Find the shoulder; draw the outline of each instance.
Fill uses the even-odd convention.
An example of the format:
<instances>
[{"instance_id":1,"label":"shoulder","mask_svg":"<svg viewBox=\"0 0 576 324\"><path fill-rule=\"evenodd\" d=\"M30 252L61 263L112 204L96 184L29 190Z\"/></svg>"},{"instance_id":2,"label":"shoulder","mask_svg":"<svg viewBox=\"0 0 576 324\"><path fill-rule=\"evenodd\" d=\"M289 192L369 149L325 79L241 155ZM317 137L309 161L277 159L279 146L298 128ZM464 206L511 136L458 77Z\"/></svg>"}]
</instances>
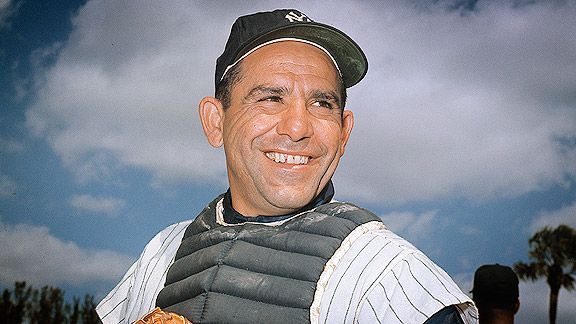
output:
<instances>
[{"instance_id":1,"label":"shoulder","mask_svg":"<svg viewBox=\"0 0 576 324\"><path fill-rule=\"evenodd\" d=\"M147 244L135 263L131 266L117 285L98 305L96 309L103 323L117 323L135 320L153 308L157 294L162 287L165 279L165 273L172 262L186 229L193 220L188 220L168 226L153 237Z\"/></svg>"},{"instance_id":2,"label":"shoulder","mask_svg":"<svg viewBox=\"0 0 576 324\"><path fill-rule=\"evenodd\" d=\"M340 259L326 287L326 293L322 300L322 317L327 320L344 319L356 322L395 322L399 321L410 322L422 322L433 314L447 305L471 303L470 299L462 292L445 271L438 266L409 242L389 230L380 222L370 222L359 227L356 236Z\"/></svg>"},{"instance_id":3,"label":"shoulder","mask_svg":"<svg viewBox=\"0 0 576 324\"><path fill-rule=\"evenodd\" d=\"M191 220L185 221L170 225L158 233L148 242L136 263L137 267L136 272L148 267L147 264L155 260L163 260L167 258L173 258L174 255L188 226L194 221Z\"/></svg>"},{"instance_id":4,"label":"shoulder","mask_svg":"<svg viewBox=\"0 0 576 324\"><path fill-rule=\"evenodd\" d=\"M170 225L155 235L149 242L146 246L144 250L144 254L149 253L153 254L163 250L177 243L178 246L180 242L177 240L183 236L184 232L187 228L194 220L187 220L185 221Z\"/></svg>"}]
</instances>

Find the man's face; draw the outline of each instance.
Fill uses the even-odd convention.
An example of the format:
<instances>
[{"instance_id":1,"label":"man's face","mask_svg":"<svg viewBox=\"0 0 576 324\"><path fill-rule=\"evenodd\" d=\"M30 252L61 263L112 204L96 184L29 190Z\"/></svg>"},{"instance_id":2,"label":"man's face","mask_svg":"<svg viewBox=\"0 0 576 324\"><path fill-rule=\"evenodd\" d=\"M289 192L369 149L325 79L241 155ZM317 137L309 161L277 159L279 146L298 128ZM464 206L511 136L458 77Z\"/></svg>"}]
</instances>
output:
<instances>
[{"instance_id":1,"label":"man's face","mask_svg":"<svg viewBox=\"0 0 576 324\"><path fill-rule=\"evenodd\" d=\"M245 215L278 215L295 211L310 202L330 180L342 155L353 125L353 114L346 110L341 116L340 97L340 87L337 76L337 71L330 58L321 50L311 45L293 41L284 41L262 47L242 60L240 81L232 88L230 107L222 114L222 138L226 155L228 175L234 208Z\"/></svg>"}]
</instances>

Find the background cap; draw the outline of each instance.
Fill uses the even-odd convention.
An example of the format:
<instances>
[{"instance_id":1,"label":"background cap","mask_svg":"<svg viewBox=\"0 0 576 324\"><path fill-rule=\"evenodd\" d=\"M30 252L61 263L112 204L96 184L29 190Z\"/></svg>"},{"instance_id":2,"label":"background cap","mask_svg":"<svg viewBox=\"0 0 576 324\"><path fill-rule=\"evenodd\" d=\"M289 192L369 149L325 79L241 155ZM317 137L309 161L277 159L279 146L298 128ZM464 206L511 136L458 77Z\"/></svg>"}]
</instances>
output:
<instances>
[{"instance_id":1,"label":"background cap","mask_svg":"<svg viewBox=\"0 0 576 324\"><path fill-rule=\"evenodd\" d=\"M301 39L318 45L328 51L336 62L343 79L344 85L348 88L358 83L367 73L368 63L365 55L361 49L351 38L341 31L331 26L315 22L299 11L294 9L282 9L269 12L261 12L244 16L238 18L233 25L224 51L216 63L215 84L217 88L229 66L233 65L245 54L259 45L276 39L287 38Z\"/></svg>"},{"instance_id":2,"label":"background cap","mask_svg":"<svg viewBox=\"0 0 576 324\"><path fill-rule=\"evenodd\" d=\"M519 296L519 281L517 276L513 270L509 267L496 264L492 265L484 265L478 268L475 273L472 293L474 301L481 301L490 302L494 304L503 304L515 302Z\"/></svg>"}]
</instances>

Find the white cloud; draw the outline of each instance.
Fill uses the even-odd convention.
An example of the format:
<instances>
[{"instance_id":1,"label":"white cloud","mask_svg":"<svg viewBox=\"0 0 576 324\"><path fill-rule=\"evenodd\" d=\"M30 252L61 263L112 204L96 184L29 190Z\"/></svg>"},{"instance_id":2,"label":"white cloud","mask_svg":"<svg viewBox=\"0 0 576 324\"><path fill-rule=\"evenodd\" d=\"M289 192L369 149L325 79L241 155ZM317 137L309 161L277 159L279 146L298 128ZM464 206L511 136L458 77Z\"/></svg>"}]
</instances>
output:
<instances>
[{"instance_id":1,"label":"white cloud","mask_svg":"<svg viewBox=\"0 0 576 324\"><path fill-rule=\"evenodd\" d=\"M8 0L0 0L0 30L7 26L9 24L9 20L17 11L20 5L21 4L14 1Z\"/></svg>"},{"instance_id":2,"label":"white cloud","mask_svg":"<svg viewBox=\"0 0 576 324\"><path fill-rule=\"evenodd\" d=\"M27 121L31 129L47 138L54 149L68 166L84 181L101 178L112 179L117 165L137 167L152 171L156 182L211 179L216 176L224 180L224 164L221 154L209 148L204 139L197 116L196 106L201 96L212 93L212 67L215 56L226 36L226 31L218 29L214 19L210 19L192 2L172 3L170 7L157 2L144 6L124 2L103 1L87 3L74 20L75 28L68 43L62 47L56 65L46 73L39 94L39 101L28 111ZM219 37L224 39L216 44L209 40ZM106 24L102 24L102 16L106 16Z\"/></svg>"},{"instance_id":3,"label":"white cloud","mask_svg":"<svg viewBox=\"0 0 576 324\"><path fill-rule=\"evenodd\" d=\"M48 228L44 227L24 224L11 225L0 222L0 271L0 283L5 286L11 286L16 281L25 281L34 286L70 284L76 286L89 283L116 282L129 267L133 261L128 257L115 252L104 250L85 249L70 241L64 241L52 235Z\"/></svg>"},{"instance_id":4,"label":"white cloud","mask_svg":"<svg viewBox=\"0 0 576 324\"><path fill-rule=\"evenodd\" d=\"M515 318L515 322L520 323L548 323L549 294L550 290L544 279L536 282L521 282L519 287L520 293L520 300L521 306ZM565 324L572 323L576 317L576 295L575 291L569 292L564 289L561 289L559 297L557 320L558 324Z\"/></svg>"},{"instance_id":5,"label":"white cloud","mask_svg":"<svg viewBox=\"0 0 576 324\"><path fill-rule=\"evenodd\" d=\"M448 250L439 243L437 233L442 233L446 227L450 225L451 219L438 215L438 211L434 210L432 211L426 211L418 213L412 212L391 212L384 215L380 216L383 222L388 229L402 237L424 252L433 260L438 260L444 257ZM450 244L454 244L458 241L454 238Z\"/></svg>"},{"instance_id":6,"label":"white cloud","mask_svg":"<svg viewBox=\"0 0 576 324\"><path fill-rule=\"evenodd\" d=\"M10 6L11 2L11 0L0 0L0 12L4 11L5 10Z\"/></svg>"},{"instance_id":7,"label":"white cloud","mask_svg":"<svg viewBox=\"0 0 576 324\"><path fill-rule=\"evenodd\" d=\"M0 173L0 198L7 198L13 196L17 189L17 186L15 182L7 176L3 174Z\"/></svg>"},{"instance_id":8,"label":"white cloud","mask_svg":"<svg viewBox=\"0 0 576 324\"><path fill-rule=\"evenodd\" d=\"M563 149L555 139L576 137L576 102L571 94L576 84L576 26L574 6L550 6L537 4L514 9L495 2L488 2L477 12L466 15L434 9L420 12L400 7L392 8L383 19L379 10L367 11L362 20L370 30L379 30L378 41L363 41L371 61L371 71L358 92L351 91L350 107L356 110L357 126L338 178L347 195L366 199L399 202L442 198L456 195L481 200L496 197L511 197L543 189L552 184L562 182L566 174L575 175L576 160L574 146Z\"/></svg>"},{"instance_id":9,"label":"white cloud","mask_svg":"<svg viewBox=\"0 0 576 324\"><path fill-rule=\"evenodd\" d=\"M517 196L563 182L567 175L576 176L576 148L563 145L557 139L576 139L576 104L573 94L576 83L576 7L570 4L513 6L499 2L482 3L475 12L464 15L437 5L418 9L407 2L342 2L332 4L341 9L326 11L324 2L308 2L299 4L312 18L338 26L351 35L365 50L370 62L370 70L364 82L350 90L349 106L356 113L356 125L345 157L335 179L338 195L347 198L395 203L459 196L474 199ZM74 30L60 51L55 65L43 74L38 89L38 100L27 112L27 124L34 133L47 139L55 151L80 180L113 179L118 168L133 167L151 171L156 185L172 181L225 182L225 167L221 151L212 150L205 142L196 113L196 104L201 97L212 93L214 62L222 50L231 24L238 15L272 7L268 2L246 3L151 2L146 5L112 1L89 1L74 20ZM273 4L280 7L291 2Z\"/></svg>"},{"instance_id":10,"label":"white cloud","mask_svg":"<svg viewBox=\"0 0 576 324\"><path fill-rule=\"evenodd\" d=\"M562 224L570 226L573 228L576 228L576 201L570 205L554 211L548 211L540 212L537 217L533 220L528 229L531 234L547 226L553 228L554 228Z\"/></svg>"},{"instance_id":11,"label":"white cloud","mask_svg":"<svg viewBox=\"0 0 576 324\"><path fill-rule=\"evenodd\" d=\"M96 197L85 194L81 195L74 195L70 201L70 205L78 209L96 213L113 214L117 213L120 209L124 207L126 203L124 200L118 198L110 197Z\"/></svg>"},{"instance_id":12,"label":"white cloud","mask_svg":"<svg viewBox=\"0 0 576 324\"><path fill-rule=\"evenodd\" d=\"M25 146L23 142L21 141L9 138L0 138L0 152L5 153L20 153L24 151L25 150Z\"/></svg>"},{"instance_id":13,"label":"white cloud","mask_svg":"<svg viewBox=\"0 0 576 324\"><path fill-rule=\"evenodd\" d=\"M385 225L392 231L400 234L410 240L415 242L425 237L430 233L434 231L434 227L437 223L436 211L430 211L419 214L411 212L394 212L386 214L381 217Z\"/></svg>"}]
</instances>

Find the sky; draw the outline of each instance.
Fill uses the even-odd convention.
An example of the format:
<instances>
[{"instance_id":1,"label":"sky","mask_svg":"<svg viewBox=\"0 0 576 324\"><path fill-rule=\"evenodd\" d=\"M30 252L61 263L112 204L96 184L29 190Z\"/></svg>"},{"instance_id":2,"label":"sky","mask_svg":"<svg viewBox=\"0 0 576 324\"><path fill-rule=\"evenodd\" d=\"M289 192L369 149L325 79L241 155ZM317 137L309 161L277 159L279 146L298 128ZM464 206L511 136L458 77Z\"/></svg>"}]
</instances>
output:
<instances>
[{"instance_id":1,"label":"sky","mask_svg":"<svg viewBox=\"0 0 576 324\"><path fill-rule=\"evenodd\" d=\"M207 145L198 119L197 106L201 97L212 95L215 61L222 51L235 17L257 11L297 7L312 19L335 26L347 33L364 49L370 63L366 78L348 91L347 108L355 113L355 126L345 154L334 177L336 199L364 206L380 216L387 226L416 245L452 276L465 293L471 289L474 270L481 264L527 262L530 235L545 226L576 225L576 3L572 1L299 1L130 1L86 0L74 1L0 0L0 289L23 279L34 286L53 285L64 288L68 297L92 294L99 300L112 289L152 237L167 225L195 217L210 200L228 188L223 151ZM521 283L518 323L546 323L549 289L543 281ZM561 290L558 323L572 323L576 315L576 291Z\"/></svg>"}]
</instances>

